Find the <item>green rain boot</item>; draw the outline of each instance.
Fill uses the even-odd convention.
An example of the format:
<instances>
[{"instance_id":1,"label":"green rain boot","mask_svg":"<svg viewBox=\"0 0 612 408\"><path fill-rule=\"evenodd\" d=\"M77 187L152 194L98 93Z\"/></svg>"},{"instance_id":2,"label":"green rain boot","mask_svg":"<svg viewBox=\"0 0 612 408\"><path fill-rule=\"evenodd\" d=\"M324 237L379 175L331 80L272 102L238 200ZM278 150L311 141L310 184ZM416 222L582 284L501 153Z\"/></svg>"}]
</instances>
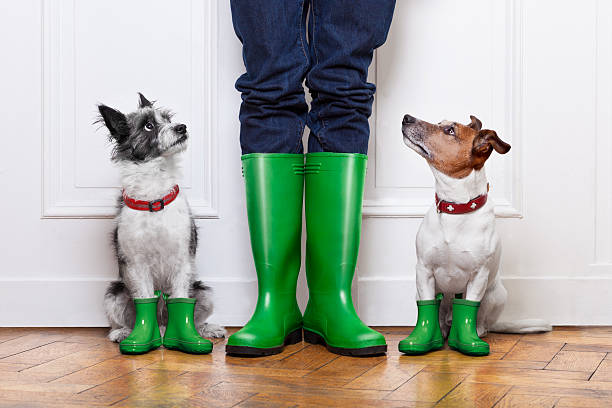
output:
<instances>
[{"instance_id":1,"label":"green rain boot","mask_svg":"<svg viewBox=\"0 0 612 408\"><path fill-rule=\"evenodd\" d=\"M195 328L195 324L193 320L193 314L196 300L191 298L169 298L164 293L164 297L168 311L168 323L164 337L164 347L171 350L179 350L185 353L194 354L209 354L212 350L212 342L202 337Z\"/></svg>"},{"instance_id":2,"label":"green rain boot","mask_svg":"<svg viewBox=\"0 0 612 408\"><path fill-rule=\"evenodd\" d=\"M258 297L255 310L251 318L243 328L229 337L226 347L226 352L231 355L262 356L280 353L285 345L299 343L302 339L302 316L296 300L296 286L301 263L302 210L304 181L304 158L302 154L256 154L243 155L242 160L246 191L246 203L252 250L258 281Z\"/></svg>"},{"instance_id":3,"label":"green rain boot","mask_svg":"<svg viewBox=\"0 0 612 408\"><path fill-rule=\"evenodd\" d=\"M195 354L207 354L211 352L213 347L212 342L201 337L195 328L194 319L194 311L196 299L192 298L167 298L165 294L168 317L168 321L163 340L164 347L168 349L175 349L186 353Z\"/></svg>"},{"instance_id":4,"label":"green rain boot","mask_svg":"<svg viewBox=\"0 0 612 408\"><path fill-rule=\"evenodd\" d=\"M305 166L307 243L306 266L309 295L308 303L304 316L304 340L310 343L324 344L329 351L342 355L357 356L379 355L386 352L387 347L384 336L364 324L357 315L352 302L351 287L356 265L361 229L361 211L367 160L367 156L360 154L334 153L307 153Z\"/></svg>"},{"instance_id":5,"label":"green rain boot","mask_svg":"<svg viewBox=\"0 0 612 408\"><path fill-rule=\"evenodd\" d=\"M489 345L478 337L476 327L478 310L480 306L480 302L466 300L456 298L453 300L452 313L452 322L448 340L449 347L466 355L479 356L489 355Z\"/></svg>"},{"instance_id":6,"label":"green rain boot","mask_svg":"<svg viewBox=\"0 0 612 408\"><path fill-rule=\"evenodd\" d=\"M157 308L159 297L159 292L155 292L156 296L152 298L134 298L134 303L136 311L135 324L133 329L130 335L120 343L119 347L121 354L144 354L161 346L162 340L157 319Z\"/></svg>"},{"instance_id":7,"label":"green rain boot","mask_svg":"<svg viewBox=\"0 0 612 408\"><path fill-rule=\"evenodd\" d=\"M441 349L445 343L440 329L439 318L439 309L443 296L440 292L434 300L425 300L417 301L418 315L417 323L414 329L410 335L399 343L399 351L406 354L413 355L417 355L426 353L430 351Z\"/></svg>"}]
</instances>

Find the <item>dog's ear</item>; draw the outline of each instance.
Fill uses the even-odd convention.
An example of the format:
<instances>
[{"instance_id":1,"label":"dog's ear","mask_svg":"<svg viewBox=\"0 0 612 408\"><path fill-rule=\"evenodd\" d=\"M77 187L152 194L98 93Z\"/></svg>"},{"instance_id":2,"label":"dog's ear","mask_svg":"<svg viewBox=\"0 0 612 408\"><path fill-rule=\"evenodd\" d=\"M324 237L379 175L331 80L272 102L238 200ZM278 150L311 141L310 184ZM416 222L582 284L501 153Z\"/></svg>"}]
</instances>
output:
<instances>
[{"instance_id":1,"label":"dog's ear","mask_svg":"<svg viewBox=\"0 0 612 408\"><path fill-rule=\"evenodd\" d=\"M153 105L153 103L148 100L143 94L139 92L138 94L139 96L139 108L150 107L154 106Z\"/></svg>"},{"instance_id":2,"label":"dog's ear","mask_svg":"<svg viewBox=\"0 0 612 408\"><path fill-rule=\"evenodd\" d=\"M473 147L472 151L474 155L481 156L487 156L491 153L493 149L499 153L504 154L508 152L511 148L511 146L500 139L495 131L487 129L483 129L485 130L480 130L473 143Z\"/></svg>"},{"instance_id":3,"label":"dog's ear","mask_svg":"<svg viewBox=\"0 0 612 408\"><path fill-rule=\"evenodd\" d=\"M130 130L125 115L119 111L102 104L97 106L105 126L108 128L112 139L119 141L125 137L129 136Z\"/></svg>"},{"instance_id":4,"label":"dog's ear","mask_svg":"<svg viewBox=\"0 0 612 408\"><path fill-rule=\"evenodd\" d=\"M471 122L467 126L477 131L480 131L482 128L482 122L476 117L472 115L470 115Z\"/></svg>"}]
</instances>

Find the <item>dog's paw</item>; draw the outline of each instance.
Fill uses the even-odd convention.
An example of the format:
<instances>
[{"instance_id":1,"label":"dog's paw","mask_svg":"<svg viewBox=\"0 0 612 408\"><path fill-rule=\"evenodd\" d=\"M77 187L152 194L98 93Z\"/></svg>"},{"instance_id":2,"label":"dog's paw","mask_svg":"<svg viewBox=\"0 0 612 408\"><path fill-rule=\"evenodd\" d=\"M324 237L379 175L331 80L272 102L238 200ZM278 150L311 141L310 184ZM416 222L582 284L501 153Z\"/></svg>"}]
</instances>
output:
<instances>
[{"instance_id":1,"label":"dog's paw","mask_svg":"<svg viewBox=\"0 0 612 408\"><path fill-rule=\"evenodd\" d=\"M221 326L215 324L205 323L198 328L198 332L202 337L209 338L221 338L225 337L227 333L225 329Z\"/></svg>"},{"instance_id":2,"label":"dog's paw","mask_svg":"<svg viewBox=\"0 0 612 408\"><path fill-rule=\"evenodd\" d=\"M121 328L119 329L114 329L109 332L108 337L111 341L119 343L120 342L127 338L131 332L131 330L127 328Z\"/></svg>"}]
</instances>

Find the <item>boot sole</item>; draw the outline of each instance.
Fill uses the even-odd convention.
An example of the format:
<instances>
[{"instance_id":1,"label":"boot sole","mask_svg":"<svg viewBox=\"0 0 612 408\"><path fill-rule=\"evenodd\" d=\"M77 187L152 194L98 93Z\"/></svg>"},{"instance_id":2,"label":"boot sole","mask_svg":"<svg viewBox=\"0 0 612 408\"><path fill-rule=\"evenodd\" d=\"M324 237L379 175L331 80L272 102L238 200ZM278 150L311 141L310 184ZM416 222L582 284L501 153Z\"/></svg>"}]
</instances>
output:
<instances>
[{"instance_id":1,"label":"boot sole","mask_svg":"<svg viewBox=\"0 0 612 408\"><path fill-rule=\"evenodd\" d=\"M162 346L162 339L152 341L150 344L142 345L129 345L119 346L119 351L120 349L121 354L132 355L136 355L145 354Z\"/></svg>"},{"instance_id":2,"label":"boot sole","mask_svg":"<svg viewBox=\"0 0 612 408\"><path fill-rule=\"evenodd\" d=\"M458 346L451 342L448 343L450 349L454 350L466 355L473 356L485 356L489 355L490 351L486 349L484 349L472 348L471 350L461 349Z\"/></svg>"},{"instance_id":3,"label":"boot sole","mask_svg":"<svg viewBox=\"0 0 612 408\"><path fill-rule=\"evenodd\" d=\"M194 354L199 355L208 354L212 352L213 346L204 344L196 345L194 343L186 342L174 339L164 339L163 345L165 349L172 350L177 350L189 354Z\"/></svg>"},{"instance_id":4,"label":"boot sole","mask_svg":"<svg viewBox=\"0 0 612 408\"><path fill-rule=\"evenodd\" d=\"M296 344L302 341L302 328L295 330L287 335L284 340L283 345L271 348L260 348L248 346L242 346L226 345L225 350L227 355L241 357L259 357L273 355L281 353L286 345Z\"/></svg>"},{"instance_id":5,"label":"boot sole","mask_svg":"<svg viewBox=\"0 0 612 408\"><path fill-rule=\"evenodd\" d=\"M426 354L430 352L439 350L443 348L443 341L441 342L435 342L425 346L429 347L429 348L425 350L419 350L403 349L399 347L398 348L399 351L404 354L409 355L421 355Z\"/></svg>"},{"instance_id":6,"label":"boot sole","mask_svg":"<svg viewBox=\"0 0 612 408\"><path fill-rule=\"evenodd\" d=\"M311 331L304 329L304 341L308 343L324 345L329 352L345 356L364 357L377 356L384 355L387 350L387 345L383 345L360 348L341 348L328 345L324 338L320 335Z\"/></svg>"}]
</instances>

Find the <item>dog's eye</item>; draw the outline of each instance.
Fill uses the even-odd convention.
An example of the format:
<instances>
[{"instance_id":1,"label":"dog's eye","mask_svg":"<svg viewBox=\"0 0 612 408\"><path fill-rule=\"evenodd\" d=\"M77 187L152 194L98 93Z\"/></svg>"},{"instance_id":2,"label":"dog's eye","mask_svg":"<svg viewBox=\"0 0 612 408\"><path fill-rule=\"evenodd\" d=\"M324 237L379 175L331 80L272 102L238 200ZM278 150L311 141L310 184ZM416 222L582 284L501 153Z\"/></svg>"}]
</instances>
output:
<instances>
[{"instance_id":1,"label":"dog's eye","mask_svg":"<svg viewBox=\"0 0 612 408\"><path fill-rule=\"evenodd\" d=\"M154 129L154 125L150 122L147 122L144 127L145 130L148 131L152 131Z\"/></svg>"},{"instance_id":2,"label":"dog's eye","mask_svg":"<svg viewBox=\"0 0 612 408\"><path fill-rule=\"evenodd\" d=\"M448 127L444 129L444 132L450 135L455 135L455 132L453 127Z\"/></svg>"}]
</instances>

